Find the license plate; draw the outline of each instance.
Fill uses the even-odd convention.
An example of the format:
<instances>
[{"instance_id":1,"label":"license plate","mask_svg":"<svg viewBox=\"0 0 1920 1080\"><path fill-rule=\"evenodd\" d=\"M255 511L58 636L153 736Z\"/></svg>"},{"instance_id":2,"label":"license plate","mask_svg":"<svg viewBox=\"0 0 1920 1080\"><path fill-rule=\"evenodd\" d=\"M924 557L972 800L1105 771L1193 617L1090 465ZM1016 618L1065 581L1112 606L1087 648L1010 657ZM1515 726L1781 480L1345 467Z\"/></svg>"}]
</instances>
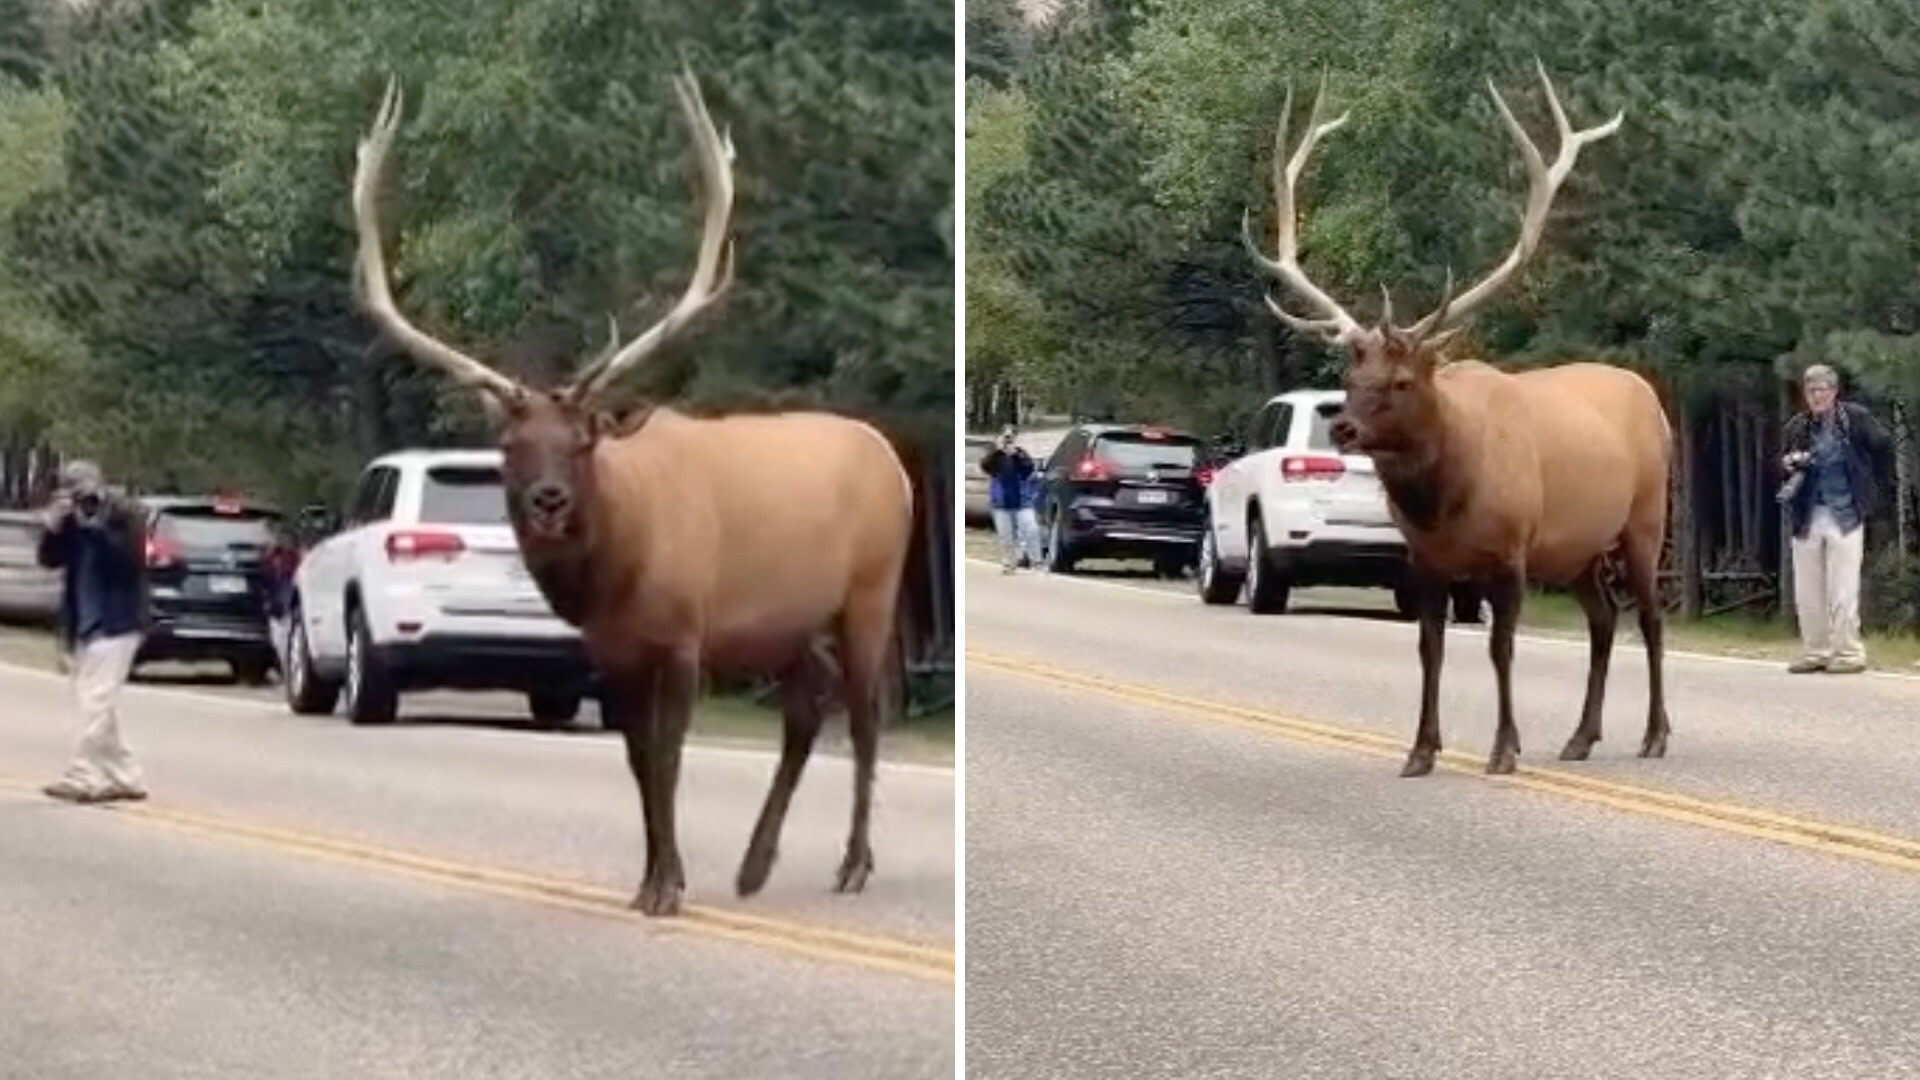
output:
<instances>
[{"instance_id":1,"label":"license plate","mask_svg":"<svg viewBox=\"0 0 1920 1080\"><path fill-rule=\"evenodd\" d=\"M244 577L229 575L215 575L208 578L208 588L211 593L218 595L239 595L248 592L247 582Z\"/></svg>"},{"instance_id":2,"label":"license plate","mask_svg":"<svg viewBox=\"0 0 1920 1080\"><path fill-rule=\"evenodd\" d=\"M1147 489L1136 492L1136 502L1143 504L1151 504L1155 505L1170 503L1174 494L1166 490Z\"/></svg>"}]
</instances>

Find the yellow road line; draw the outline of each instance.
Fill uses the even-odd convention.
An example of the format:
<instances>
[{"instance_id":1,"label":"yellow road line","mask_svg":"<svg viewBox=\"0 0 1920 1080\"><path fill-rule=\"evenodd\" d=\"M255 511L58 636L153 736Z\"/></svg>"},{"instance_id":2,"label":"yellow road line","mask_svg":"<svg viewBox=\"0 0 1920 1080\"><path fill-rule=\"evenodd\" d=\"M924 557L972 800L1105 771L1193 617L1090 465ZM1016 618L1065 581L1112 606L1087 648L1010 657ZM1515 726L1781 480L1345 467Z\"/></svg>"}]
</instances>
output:
<instances>
[{"instance_id":1,"label":"yellow road line","mask_svg":"<svg viewBox=\"0 0 1920 1080\"><path fill-rule=\"evenodd\" d=\"M1513 775L1487 776L1483 760L1457 751L1441 751L1435 768L1635 813L1913 871L1920 871L1920 841L1797 817L1766 810L1585 776L1558 769L1521 765ZM1124 701L1173 709L1212 722L1250 729L1300 742L1392 758L1404 758L1410 746L1409 740L1184 695L1145 685L1116 680L968 647L965 654L970 670L988 670L1104 695Z\"/></svg>"},{"instance_id":2,"label":"yellow road line","mask_svg":"<svg viewBox=\"0 0 1920 1080\"><path fill-rule=\"evenodd\" d=\"M587 885L371 845L318 833L270 826L167 807L150 800L138 803L118 802L96 807L198 835L250 841L274 850L393 871L442 884L456 884L501 896L640 923L655 928L685 931L949 985L954 982L955 958L950 950L899 939L860 934L687 903L677 918L648 918L627 906L627 896ZM13 779L0 777L0 788L29 791L38 789Z\"/></svg>"}]
</instances>

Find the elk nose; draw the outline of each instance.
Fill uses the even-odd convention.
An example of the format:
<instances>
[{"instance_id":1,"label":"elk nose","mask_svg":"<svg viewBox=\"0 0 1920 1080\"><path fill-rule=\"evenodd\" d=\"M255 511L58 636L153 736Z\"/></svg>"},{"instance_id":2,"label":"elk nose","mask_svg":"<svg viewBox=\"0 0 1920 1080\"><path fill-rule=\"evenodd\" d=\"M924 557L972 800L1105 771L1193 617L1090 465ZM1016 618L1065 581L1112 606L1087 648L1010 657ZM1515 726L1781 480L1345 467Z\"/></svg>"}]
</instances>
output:
<instances>
[{"instance_id":1,"label":"elk nose","mask_svg":"<svg viewBox=\"0 0 1920 1080\"><path fill-rule=\"evenodd\" d=\"M555 516L566 510L570 501L570 495L562 485L548 482L535 486L529 494L529 502L537 512L547 516Z\"/></svg>"},{"instance_id":2,"label":"elk nose","mask_svg":"<svg viewBox=\"0 0 1920 1080\"><path fill-rule=\"evenodd\" d=\"M1357 436L1357 427L1350 418L1343 414L1336 417L1329 425L1329 435L1337 448L1343 449L1354 441Z\"/></svg>"}]
</instances>

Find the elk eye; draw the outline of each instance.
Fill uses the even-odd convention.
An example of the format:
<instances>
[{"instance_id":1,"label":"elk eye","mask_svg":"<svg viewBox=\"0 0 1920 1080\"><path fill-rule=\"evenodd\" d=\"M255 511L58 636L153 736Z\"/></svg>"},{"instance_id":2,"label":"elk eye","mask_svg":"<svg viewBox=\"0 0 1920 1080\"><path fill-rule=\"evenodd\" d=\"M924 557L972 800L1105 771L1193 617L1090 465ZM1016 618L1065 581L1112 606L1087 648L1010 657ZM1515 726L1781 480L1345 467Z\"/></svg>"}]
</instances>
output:
<instances>
[{"instance_id":1,"label":"elk eye","mask_svg":"<svg viewBox=\"0 0 1920 1080\"><path fill-rule=\"evenodd\" d=\"M1401 377L1395 379L1392 383L1392 389L1396 392L1405 392L1411 390L1412 386L1412 379L1407 377Z\"/></svg>"}]
</instances>

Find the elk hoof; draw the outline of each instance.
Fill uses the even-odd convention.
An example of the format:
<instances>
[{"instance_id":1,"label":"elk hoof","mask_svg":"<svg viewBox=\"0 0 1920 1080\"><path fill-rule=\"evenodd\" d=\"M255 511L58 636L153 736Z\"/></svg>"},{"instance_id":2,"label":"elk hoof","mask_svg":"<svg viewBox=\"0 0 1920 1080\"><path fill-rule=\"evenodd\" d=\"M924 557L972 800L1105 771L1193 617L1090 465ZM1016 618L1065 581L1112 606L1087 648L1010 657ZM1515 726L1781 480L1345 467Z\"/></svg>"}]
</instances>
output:
<instances>
[{"instance_id":1,"label":"elk hoof","mask_svg":"<svg viewBox=\"0 0 1920 1080\"><path fill-rule=\"evenodd\" d=\"M858 893L864 890L865 885L874 867L874 859L870 849L864 847L849 850L838 872L834 891L838 893Z\"/></svg>"},{"instance_id":2,"label":"elk hoof","mask_svg":"<svg viewBox=\"0 0 1920 1080\"><path fill-rule=\"evenodd\" d=\"M741 897L751 896L760 891L768 879L777 856L777 851L773 845L756 846L750 848L743 860L736 879L736 894Z\"/></svg>"},{"instance_id":3,"label":"elk hoof","mask_svg":"<svg viewBox=\"0 0 1920 1080\"><path fill-rule=\"evenodd\" d=\"M1496 750L1489 759L1486 768L1486 774L1491 775L1505 775L1515 773L1517 766L1517 754L1515 748L1507 747Z\"/></svg>"},{"instance_id":4,"label":"elk hoof","mask_svg":"<svg viewBox=\"0 0 1920 1080\"><path fill-rule=\"evenodd\" d=\"M649 879L643 882L630 907L650 917L666 917L679 915L684 886L680 883L664 877L657 879Z\"/></svg>"},{"instance_id":5,"label":"elk hoof","mask_svg":"<svg viewBox=\"0 0 1920 1080\"><path fill-rule=\"evenodd\" d=\"M1639 754L1643 758L1664 758L1667 746L1667 734L1663 732L1645 740Z\"/></svg>"},{"instance_id":6,"label":"elk hoof","mask_svg":"<svg viewBox=\"0 0 1920 1080\"><path fill-rule=\"evenodd\" d=\"M1404 778L1424 776L1430 773L1434 766L1435 750L1416 747L1409 755L1400 775Z\"/></svg>"},{"instance_id":7,"label":"elk hoof","mask_svg":"<svg viewBox=\"0 0 1920 1080\"><path fill-rule=\"evenodd\" d=\"M1566 743L1559 755L1559 760L1566 761L1584 761L1588 759L1592 745L1597 739L1585 739L1576 735Z\"/></svg>"}]
</instances>

